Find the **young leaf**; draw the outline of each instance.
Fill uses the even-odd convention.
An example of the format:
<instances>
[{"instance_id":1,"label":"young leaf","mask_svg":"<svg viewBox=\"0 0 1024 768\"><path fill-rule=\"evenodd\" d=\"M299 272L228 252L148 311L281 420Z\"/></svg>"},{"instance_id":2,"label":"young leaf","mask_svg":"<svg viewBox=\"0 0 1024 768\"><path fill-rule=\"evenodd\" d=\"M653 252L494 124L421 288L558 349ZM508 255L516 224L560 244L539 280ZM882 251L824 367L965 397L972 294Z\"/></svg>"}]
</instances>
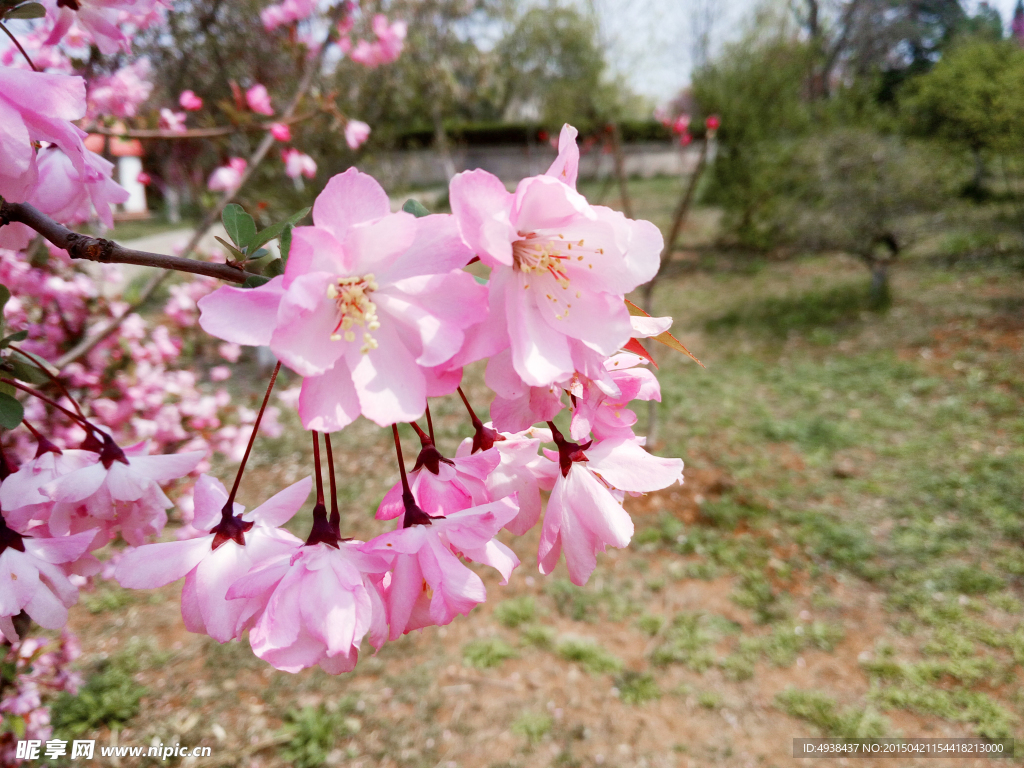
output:
<instances>
[{"instance_id":1,"label":"young leaf","mask_svg":"<svg viewBox=\"0 0 1024 768\"><path fill-rule=\"evenodd\" d=\"M429 210L420 202L417 200L411 198L402 206L402 210L418 218L426 216L430 214Z\"/></svg>"},{"instance_id":2,"label":"young leaf","mask_svg":"<svg viewBox=\"0 0 1024 768\"><path fill-rule=\"evenodd\" d=\"M650 339L671 348L688 356L703 368L707 367L698 359L677 339L670 332L666 331ZM648 313L627 299L625 302L628 311L631 316L638 316L651 317Z\"/></svg>"},{"instance_id":3,"label":"young leaf","mask_svg":"<svg viewBox=\"0 0 1024 768\"><path fill-rule=\"evenodd\" d=\"M281 258L277 258L269 262L263 270L263 275L267 277L272 278L284 274L284 264Z\"/></svg>"},{"instance_id":4,"label":"young leaf","mask_svg":"<svg viewBox=\"0 0 1024 768\"><path fill-rule=\"evenodd\" d=\"M245 260L246 257L244 253L236 248L231 244L225 241L218 236L214 236L216 240L222 244L237 260Z\"/></svg>"},{"instance_id":5,"label":"young leaf","mask_svg":"<svg viewBox=\"0 0 1024 768\"><path fill-rule=\"evenodd\" d=\"M659 367L645 347L641 344L639 340L635 338L632 338L623 346L623 350L637 355L645 359L652 364L655 368Z\"/></svg>"},{"instance_id":6,"label":"young leaf","mask_svg":"<svg viewBox=\"0 0 1024 768\"><path fill-rule=\"evenodd\" d=\"M283 230L279 238L281 258L283 263L287 263L288 255L289 257L292 235L293 226L289 224Z\"/></svg>"},{"instance_id":7,"label":"young leaf","mask_svg":"<svg viewBox=\"0 0 1024 768\"><path fill-rule=\"evenodd\" d=\"M256 227L253 219L239 204L228 204L224 209L222 215L222 221L228 235L238 248L245 248L256 235Z\"/></svg>"},{"instance_id":8,"label":"young leaf","mask_svg":"<svg viewBox=\"0 0 1024 768\"><path fill-rule=\"evenodd\" d=\"M257 233L249 243L249 250L256 250L270 241L280 236L289 223L287 221L274 224Z\"/></svg>"},{"instance_id":9,"label":"young leaf","mask_svg":"<svg viewBox=\"0 0 1024 768\"><path fill-rule=\"evenodd\" d=\"M478 275L474 275L474 278L478 284L486 286L488 283L488 279L484 277Z\"/></svg>"},{"instance_id":10,"label":"young leaf","mask_svg":"<svg viewBox=\"0 0 1024 768\"><path fill-rule=\"evenodd\" d=\"M16 19L26 19L41 18L45 16L45 9L40 3L34 2L29 2L18 6L7 12L5 16L5 20Z\"/></svg>"},{"instance_id":11,"label":"young leaf","mask_svg":"<svg viewBox=\"0 0 1024 768\"><path fill-rule=\"evenodd\" d=\"M265 284L272 278L261 275L249 274L242 287L245 288L255 288Z\"/></svg>"},{"instance_id":12,"label":"young leaf","mask_svg":"<svg viewBox=\"0 0 1024 768\"><path fill-rule=\"evenodd\" d=\"M7 394L0 393L0 427L8 429L13 429L20 424L24 416L24 409L21 403L13 397Z\"/></svg>"},{"instance_id":13,"label":"young leaf","mask_svg":"<svg viewBox=\"0 0 1024 768\"><path fill-rule=\"evenodd\" d=\"M15 379L38 385L48 383L49 377L34 365L12 356L6 361L6 365L10 367L12 375Z\"/></svg>"},{"instance_id":14,"label":"young leaf","mask_svg":"<svg viewBox=\"0 0 1024 768\"><path fill-rule=\"evenodd\" d=\"M0 349L6 348L13 342L20 342L28 337L28 330L22 330L7 336L0 340Z\"/></svg>"}]
</instances>

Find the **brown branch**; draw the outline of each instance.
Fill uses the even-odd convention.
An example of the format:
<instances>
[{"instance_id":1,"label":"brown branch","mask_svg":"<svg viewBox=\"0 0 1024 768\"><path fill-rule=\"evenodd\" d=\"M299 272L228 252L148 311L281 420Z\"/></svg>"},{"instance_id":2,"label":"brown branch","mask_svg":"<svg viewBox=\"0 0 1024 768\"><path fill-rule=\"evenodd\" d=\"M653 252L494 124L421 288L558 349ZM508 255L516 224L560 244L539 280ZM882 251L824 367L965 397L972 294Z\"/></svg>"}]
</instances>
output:
<instances>
[{"instance_id":1,"label":"brown branch","mask_svg":"<svg viewBox=\"0 0 1024 768\"><path fill-rule=\"evenodd\" d=\"M87 354L117 329L126 317L137 309L149 299L171 272L164 271L153 275L141 291L136 301L122 315L99 324L95 331L53 363L59 369ZM274 137L268 132L248 161L247 169L237 187L225 193L204 219L183 251L182 258L188 258L194 251L207 232L220 217L222 211L249 179L275 142ZM302 99L311 87L313 79L321 64L330 39L331 32L347 5L340 4L334 9L328 24L328 36L315 56L308 61L306 70L290 103L281 118L282 122L293 117Z\"/></svg>"},{"instance_id":2,"label":"brown branch","mask_svg":"<svg viewBox=\"0 0 1024 768\"><path fill-rule=\"evenodd\" d=\"M72 258L107 263L133 264L208 276L235 283L243 283L248 276L241 268L228 264L212 263L174 256L152 253L126 248L110 240L79 234L56 222L27 203L10 203L0 201L0 223L21 223L34 230L54 245L67 251Z\"/></svg>"},{"instance_id":3,"label":"brown branch","mask_svg":"<svg viewBox=\"0 0 1024 768\"><path fill-rule=\"evenodd\" d=\"M224 136L245 131L267 131L271 128L269 124L259 124L189 129L182 131L174 131L163 129L117 129L100 126L93 126L82 129L90 133L126 139L154 140L205 138ZM298 116L285 118L273 122L285 125L293 125L316 117L320 112L314 112Z\"/></svg>"}]
</instances>

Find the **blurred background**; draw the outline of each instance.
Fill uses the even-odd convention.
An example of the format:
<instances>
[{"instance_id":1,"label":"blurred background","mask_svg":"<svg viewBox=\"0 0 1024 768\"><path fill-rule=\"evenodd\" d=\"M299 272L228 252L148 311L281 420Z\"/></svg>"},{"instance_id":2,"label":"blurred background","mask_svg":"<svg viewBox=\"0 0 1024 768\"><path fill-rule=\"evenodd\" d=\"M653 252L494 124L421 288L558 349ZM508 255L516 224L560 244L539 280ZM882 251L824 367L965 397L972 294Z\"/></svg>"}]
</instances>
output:
<instances>
[{"instance_id":1,"label":"blurred background","mask_svg":"<svg viewBox=\"0 0 1024 768\"><path fill-rule=\"evenodd\" d=\"M686 459L686 485L626 502L638 529L630 549L608 552L586 588L573 587L562 569L542 578L532 565L537 532L511 543L524 563L507 588L484 572L490 599L464 620L405 636L342 677L274 672L238 643L224 646L185 631L176 608L178 585L144 595L101 584L71 616L83 645L84 692L53 705L55 731L129 743L215 743L213 766L779 766L791 764L793 736L1022 736L1024 711L1024 410L1024 4L951 0L562 0L366 0L363 8L409 21L404 51L397 61L374 69L330 60L316 86L314 115L292 125L293 142L317 162L315 177L287 179L268 161L237 198L264 226L310 203L329 177L354 164L381 179L397 207L413 196L433 211L447 211L447 178L465 168L486 167L509 184L547 169L563 122L580 129L581 190L590 200L657 223L668 241L658 281L631 297L655 314L675 317L674 332L705 366L668 351L655 352L664 398L639 418L653 451ZM153 103L172 103L186 87L231 118L233 81L264 83L279 104L294 88L296 49L285 30L264 33L257 0L175 4L167 24L133 40L153 68ZM149 216L120 222L112 236L156 251L172 248L215 202L206 180L228 157L251 154L257 138L241 131L219 141L144 142ZM337 437L341 494L349 536L378 533L372 511L397 476L385 433L362 420ZM284 371L279 430L258 442L240 497L248 504L309 472L309 449L292 410L296 383ZM262 391L261 362L250 349L226 363L199 334L183 350L204 388L226 387L238 402L254 402ZM450 455L469 427L456 401L435 410L440 449ZM368 141L355 151L341 137L342 114L372 125ZM157 321L182 291L168 282L143 309ZM470 397L485 402L481 370L466 373ZM221 453L212 472L228 480L236 465Z\"/></svg>"}]
</instances>

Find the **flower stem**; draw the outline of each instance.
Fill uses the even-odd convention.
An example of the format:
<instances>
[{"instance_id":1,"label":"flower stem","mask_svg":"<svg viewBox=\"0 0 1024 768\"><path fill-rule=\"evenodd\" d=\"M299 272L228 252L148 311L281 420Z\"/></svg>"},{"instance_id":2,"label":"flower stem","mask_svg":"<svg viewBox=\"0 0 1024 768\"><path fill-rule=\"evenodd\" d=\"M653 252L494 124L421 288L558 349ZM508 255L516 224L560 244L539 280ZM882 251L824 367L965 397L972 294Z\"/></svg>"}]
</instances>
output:
<instances>
[{"instance_id":1,"label":"flower stem","mask_svg":"<svg viewBox=\"0 0 1024 768\"><path fill-rule=\"evenodd\" d=\"M331 441L329 433L324 433L327 460L330 468L329 485L331 500L331 506L329 522L333 530L340 536L340 512L337 497L335 465L333 457Z\"/></svg>"},{"instance_id":2,"label":"flower stem","mask_svg":"<svg viewBox=\"0 0 1024 768\"><path fill-rule=\"evenodd\" d=\"M9 348L21 355L25 357L31 362L54 384L58 387L61 392L72 404L79 415L85 419L84 413L79 404L71 395L63 383L58 377L51 373L37 356L11 344Z\"/></svg>"},{"instance_id":3,"label":"flower stem","mask_svg":"<svg viewBox=\"0 0 1024 768\"><path fill-rule=\"evenodd\" d=\"M236 473L236 477L228 498L222 510L222 518L227 518L233 516L233 506L243 473L261 423L272 390L281 366L279 361L273 372L260 409L255 422L242 460Z\"/></svg>"},{"instance_id":4,"label":"flower stem","mask_svg":"<svg viewBox=\"0 0 1024 768\"><path fill-rule=\"evenodd\" d=\"M39 70L29 56L21 44L13 34L8 30L6 26L0 23L0 27L14 43L17 48L24 57L34 72L39 72Z\"/></svg>"},{"instance_id":5,"label":"flower stem","mask_svg":"<svg viewBox=\"0 0 1024 768\"><path fill-rule=\"evenodd\" d=\"M432 421L431 413L429 407L429 403L425 407L425 412L428 426L428 430L431 441L436 443Z\"/></svg>"},{"instance_id":6,"label":"flower stem","mask_svg":"<svg viewBox=\"0 0 1024 768\"><path fill-rule=\"evenodd\" d=\"M6 383L38 399L60 411L92 433L99 430L86 419L78 414L65 408L55 401L32 388L26 386L14 380L6 378L0 378L0 382Z\"/></svg>"},{"instance_id":7,"label":"flower stem","mask_svg":"<svg viewBox=\"0 0 1024 768\"><path fill-rule=\"evenodd\" d=\"M398 428L397 424L393 424L393 434L403 490L403 496L412 496L405 468Z\"/></svg>"}]
</instances>

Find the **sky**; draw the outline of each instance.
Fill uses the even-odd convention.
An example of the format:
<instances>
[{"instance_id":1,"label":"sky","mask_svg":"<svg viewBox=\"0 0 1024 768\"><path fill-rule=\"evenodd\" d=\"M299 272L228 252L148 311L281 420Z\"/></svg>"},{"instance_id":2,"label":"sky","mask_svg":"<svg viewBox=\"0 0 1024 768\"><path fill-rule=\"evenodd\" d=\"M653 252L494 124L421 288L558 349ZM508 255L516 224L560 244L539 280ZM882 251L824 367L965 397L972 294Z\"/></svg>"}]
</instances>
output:
<instances>
[{"instance_id":1,"label":"sky","mask_svg":"<svg viewBox=\"0 0 1024 768\"><path fill-rule=\"evenodd\" d=\"M612 65L617 74L624 76L635 91L661 103L670 99L689 83L692 66L691 19L695 8L702 4L713 6L716 18L712 40L712 51L740 34L745 20L763 0L577 0L597 10ZM1007 28L1017 0L990 0L989 4L1000 12ZM972 0L965 5L972 14L980 0Z\"/></svg>"}]
</instances>

